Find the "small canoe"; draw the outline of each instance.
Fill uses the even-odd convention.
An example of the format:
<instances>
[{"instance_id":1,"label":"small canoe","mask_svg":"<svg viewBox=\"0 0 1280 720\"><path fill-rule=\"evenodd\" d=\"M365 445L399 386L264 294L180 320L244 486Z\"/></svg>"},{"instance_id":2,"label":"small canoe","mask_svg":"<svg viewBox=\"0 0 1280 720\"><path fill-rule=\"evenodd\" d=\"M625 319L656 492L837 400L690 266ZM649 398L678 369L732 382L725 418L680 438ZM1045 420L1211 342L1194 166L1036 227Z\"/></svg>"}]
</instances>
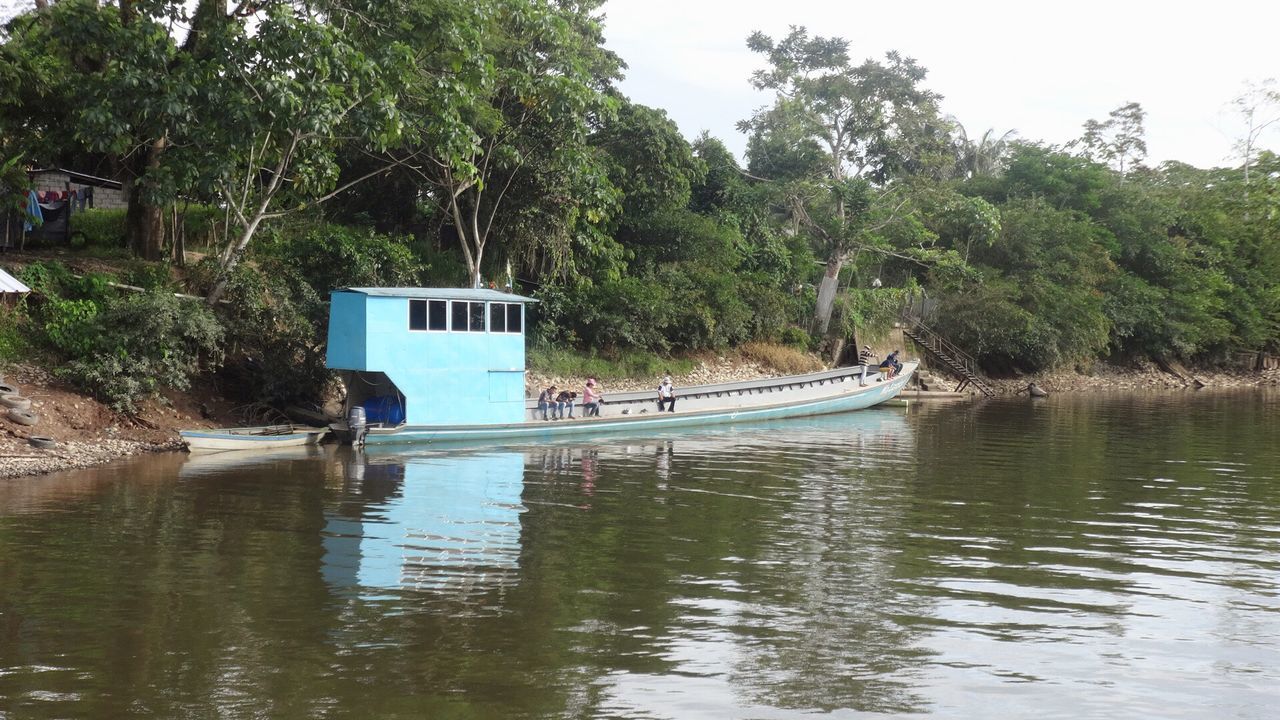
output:
<instances>
[{"instance_id":1,"label":"small canoe","mask_svg":"<svg viewBox=\"0 0 1280 720\"><path fill-rule=\"evenodd\" d=\"M240 450L257 450L318 444L329 431L327 428L304 427L289 425L198 430L181 430L180 434L191 452L210 452Z\"/></svg>"}]
</instances>

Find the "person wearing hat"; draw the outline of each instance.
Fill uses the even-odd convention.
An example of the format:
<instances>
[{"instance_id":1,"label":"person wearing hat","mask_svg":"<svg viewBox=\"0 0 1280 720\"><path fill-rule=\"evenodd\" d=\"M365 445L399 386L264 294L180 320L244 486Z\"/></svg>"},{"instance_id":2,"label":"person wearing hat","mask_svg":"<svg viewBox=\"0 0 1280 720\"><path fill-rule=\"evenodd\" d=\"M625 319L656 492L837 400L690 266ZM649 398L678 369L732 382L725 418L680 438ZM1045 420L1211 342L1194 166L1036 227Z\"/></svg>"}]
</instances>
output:
<instances>
[{"instance_id":1,"label":"person wearing hat","mask_svg":"<svg viewBox=\"0 0 1280 720\"><path fill-rule=\"evenodd\" d=\"M582 396L581 408L583 417L600 416L600 405L603 401L603 396L597 388L596 380L593 378L588 378Z\"/></svg>"},{"instance_id":2,"label":"person wearing hat","mask_svg":"<svg viewBox=\"0 0 1280 720\"><path fill-rule=\"evenodd\" d=\"M554 418L558 420L562 418L574 419L573 411L577 395L575 391L563 390L555 397L554 414Z\"/></svg>"},{"instance_id":3,"label":"person wearing hat","mask_svg":"<svg viewBox=\"0 0 1280 720\"><path fill-rule=\"evenodd\" d=\"M875 355L869 345L864 345L858 357L859 362L862 367L862 372L860 380L860 386L867 386L867 375L870 367L875 365Z\"/></svg>"},{"instance_id":4,"label":"person wearing hat","mask_svg":"<svg viewBox=\"0 0 1280 720\"><path fill-rule=\"evenodd\" d=\"M548 410L555 408L556 386L552 384L542 391L538 398L537 411L540 415L541 419L545 421L549 419Z\"/></svg>"},{"instance_id":5,"label":"person wearing hat","mask_svg":"<svg viewBox=\"0 0 1280 720\"><path fill-rule=\"evenodd\" d=\"M659 412L663 411L665 405L669 403L669 412L674 412L676 397L672 383L672 379L668 374L661 382L657 389L658 401L658 408Z\"/></svg>"}]
</instances>

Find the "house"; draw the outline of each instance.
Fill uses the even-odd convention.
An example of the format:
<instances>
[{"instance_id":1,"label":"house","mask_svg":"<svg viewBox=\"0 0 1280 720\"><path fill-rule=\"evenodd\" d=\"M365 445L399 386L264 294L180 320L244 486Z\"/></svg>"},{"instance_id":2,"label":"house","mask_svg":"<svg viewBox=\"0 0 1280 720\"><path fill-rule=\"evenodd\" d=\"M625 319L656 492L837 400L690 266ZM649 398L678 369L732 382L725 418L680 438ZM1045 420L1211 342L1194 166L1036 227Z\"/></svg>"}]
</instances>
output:
<instances>
[{"instance_id":1,"label":"house","mask_svg":"<svg viewBox=\"0 0 1280 720\"><path fill-rule=\"evenodd\" d=\"M32 169L28 174L37 193L59 193L87 195L86 208L121 209L128 207L123 187L120 181L59 168Z\"/></svg>"},{"instance_id":2,"label":"house","mask_svg":"<svg viewBox=\"0 0 1280 720\"><path fill-rule=\"evenodd\" d=\"M364 406L370 424L427 426L519 423L525 421L525 305L537 300L487 289L379 288L348 288L332 291L326 367L343 372L348 408Z\"/></svg>"},{"instance_id":3,"label":"house","mask_svg":"<svg viewBox=\"0 0 1280 720\"><path fill-rule=\"evenodd\" d=\"M47 168L27 171L40 208L38 214L25 212L16 203L0 216L0 221L3 225L0 241L0 248L24 247L28 240L62 243L69 239L73 230L73 214L89 208L122 209L127 207L122 182L58 168Z\"/></svg>"}]
</instances>

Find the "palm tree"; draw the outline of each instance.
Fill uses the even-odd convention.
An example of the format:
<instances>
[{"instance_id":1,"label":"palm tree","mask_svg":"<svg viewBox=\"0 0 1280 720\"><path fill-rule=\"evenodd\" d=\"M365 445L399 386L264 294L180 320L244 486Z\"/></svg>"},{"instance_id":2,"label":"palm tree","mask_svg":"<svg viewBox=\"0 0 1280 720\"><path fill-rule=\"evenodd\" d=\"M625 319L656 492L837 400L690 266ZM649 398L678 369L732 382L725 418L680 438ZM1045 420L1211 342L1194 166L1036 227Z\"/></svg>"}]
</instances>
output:
<instances>
[{"instance_id":1,"label":"palm tree","mask_svg":"<svg viewBox=\"0 0 1280 720\"><path fill-rule=\"evenodd\" d=\"M953 141L954 151L956 155L956 176L965 179L981 176L994 176L1003 171L1011 142L1016 135L1016 130L1009 130L996 137L994 129L987 129L978 140L971 140L964 126L957 121L953 121L957 132Z\"/></svg>"}]
</instances>

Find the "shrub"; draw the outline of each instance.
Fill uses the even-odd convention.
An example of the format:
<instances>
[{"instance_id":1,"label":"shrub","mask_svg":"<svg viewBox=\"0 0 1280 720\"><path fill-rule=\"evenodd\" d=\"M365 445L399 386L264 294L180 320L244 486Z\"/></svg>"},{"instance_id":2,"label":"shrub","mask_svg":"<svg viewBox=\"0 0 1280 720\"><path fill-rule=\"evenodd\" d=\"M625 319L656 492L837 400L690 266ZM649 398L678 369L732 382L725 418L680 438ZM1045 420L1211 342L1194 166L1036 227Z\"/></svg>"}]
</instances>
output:
<instances>
[{"instance_id":1,"label":"shrub","mask_svg":"<svg viewBox=\"0 0 1280 720\"><path fill-rule=\"evenodd\" d=\"M23 305L13 307L0 307L0 362L11 362L24 359L29 345L24 324L24 312Z\"/></svg>"},{"instance_id":2,"label":"shrub","mask_svg":"<svg viewBox=\"0 0 1280 720\"><path fill-rule=\"evenodd\" d=\"M217 320L204 304L177 298L169 293L130 294L114 299L98 311L90 326L95 330L85 333L87 352L57 371L57 375L121 412L137 413L137 402L161 389L189 389L191 377L204 368L216 366L221 362L223 331Z\"/></svg>"},{"instance_id":3,"label":"shrub","mask_svg":"<svg viewBox=\"0 0 1280 720\"><path fill-rule=\"evenodd\" d=\"M781 343L801 351L808 351L814 348L813 340L809 333L799 327L793 326L787 326L783 328L780 337Z\"/></svg>"},{"instance_id":4,"label":"shrub","mask_svg":"<svg viewBox=\"0 0 1280 720\"><path fill-rule=\"evenodd\" d=\"M408 239L334 224L320 224L308 226L280 228L269 234L257 248L254 255L265 265L281 264L291 269L317 293L326 298L329 291L340 287L411 286L416 285L423 269L408 245Z\"/></svg>"},{"instance_id":5,"label":"shrub","mask_svg":"<svg viewBox=\"0 0 1280 720\"><path fill-rule=\"evenodd\" d=\"M158 262L148 262L140 260L133 260L127 267L124 277L125 283L149 290L165 291L172 292L175 287L168 263Z\"/></svg>"},{"instance_id":6,"label":"shrub","mask_svg":"<svg viewBox=\"0 0 1280 720\"><path fill-rule=\"evenodd\" d=\"M92 300L66 300L51 296L40 308L39 317L43 335L48 344L56 351L67 357L79 357L92 352L97 341L98 328L95 323L99 310L98 304Z\"/></svg>"}]
</instances>

